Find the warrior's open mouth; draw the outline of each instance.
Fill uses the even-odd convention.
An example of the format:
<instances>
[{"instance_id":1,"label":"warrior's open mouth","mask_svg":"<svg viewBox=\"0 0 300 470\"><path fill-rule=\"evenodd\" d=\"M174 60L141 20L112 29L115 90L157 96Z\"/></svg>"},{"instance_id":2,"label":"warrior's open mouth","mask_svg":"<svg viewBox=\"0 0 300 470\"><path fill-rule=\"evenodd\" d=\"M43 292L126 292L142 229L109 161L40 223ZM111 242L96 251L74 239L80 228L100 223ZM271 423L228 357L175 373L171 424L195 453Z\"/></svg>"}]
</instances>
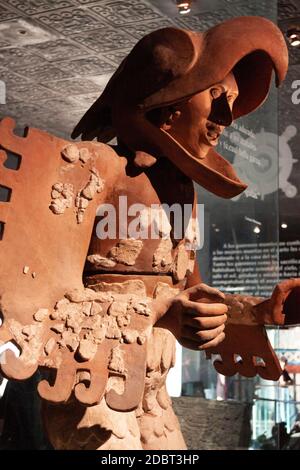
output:
<instances>
[{"instance_id":1,"label":"warrior's open mouth","mask_svg":"<svg viewBox=\"0 0 300 470\"><path fill-rule=\"evenodd\" d=\"M222 130L221 127L214 123L210 122L208 122L206 126L207 130L207 133L206 133L208 141L213 145L216 145L221 134L222 134Z\"/></svg>"},{"instance_id":2,"label":"warrior's open mouth","mask_svg":"<svg viewBox=\"0 0 300 470\"><path fill-rule=\"evenodd\" d=\"M215 140L219 138L220 134L221 133L212 132L208 132L207 135L208 136L210 140Z\"/></svg>"}]
</instances>

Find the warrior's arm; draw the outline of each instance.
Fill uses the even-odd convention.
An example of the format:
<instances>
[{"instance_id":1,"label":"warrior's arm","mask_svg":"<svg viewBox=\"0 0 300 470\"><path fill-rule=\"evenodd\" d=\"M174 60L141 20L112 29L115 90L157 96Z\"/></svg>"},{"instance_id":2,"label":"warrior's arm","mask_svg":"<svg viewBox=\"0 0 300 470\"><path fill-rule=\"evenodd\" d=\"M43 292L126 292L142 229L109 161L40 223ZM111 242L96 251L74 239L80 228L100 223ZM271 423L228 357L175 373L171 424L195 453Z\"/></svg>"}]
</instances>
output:
<instances>
[{"instance_id":1,"label":"warrior's arm","mask_svg":"<svg viewBox=\"0 0 300 470\"><path fill-rule=\"evenodd\" d=\"M224 302L228 309L227 315L228 317L228 323L241 324L256 324L267 325L298 324L300 321L299 309L300 295L300 279L289 279L278 284L275 288L271 297L266 298L247 295L233 294L224 294ZM201 276L198 263L195 263L195 268L193 273L188 277L187 284L188 288L196 285L202 282Z\"/></svg>"},{"instance_id":2,"label":"warrior's arm","mask_svg":"<svg viewBox=\"0 0 300 470\"><path fill-rule=\"evenodd\" d=\"M243 323L242 319L245 317L250 318L254 316L253 311L251 314L252 307L263 302L266 299L259 297L248 296L236 294L224 294L224 298L223 302L228 308L228 321L234 320L238 323ZM198 263L195 263L195 267L193 273L188 277L187 282L187 288L192 287L202 282L202 280Z\"/></svg>"},{"instance_id":3,"label":"warrior's arm","mask_svg":"<svg viewBox=\"0 0 300 470\"><path fill-rule=\"evenodd\" d=\"M224 302L228 308L224 333L226 338L215 347L208 347L206 351L207 359L213 354L221 355L221 360L217 360L213 363L220 374L232 376L237 372L248 377L258 374L265 379L272 380L277 380L282 372L280 364L267 336L264 325L300 324L299 310L300 296L300 279L291 279L279 283L275 288L270 298L266 299L258 297L235 294L225 294ZM194 274L189 280L189 285L201 279L198 266L196 266ZM240 357L239 361L235 360L236 354ZM257 362L257 358L263 361L263 363Z\"/></svg>"},{"instance_id":4,"label":"warrior's arm","mask_svg":"<svg viewBox=\"0 0 300 470\"><path fill-rule=\"evenodd\" d=\"M300 322L298 308L300 297L300 279L294 279L282 282L276 286L271 297L267 299L258 297L234 294L224 294L217 290L202 283L198 267L196 267L193 273L188 279L188 288L173 298L160 301L153 301L153 310L156 315L155 326L169 329L183 346L192 349L201 350L208 349L216 353L226 351L229 355L237 352L248 345L260 343L260 350L272 351L271 347L263 330L265 325L272 325L295 324ZM275 371L272 377L276 377L279 372ZM237 340L240 333L244 338ZM225 338L224 346L222 342Z\"/></svg>"}]
</instances>

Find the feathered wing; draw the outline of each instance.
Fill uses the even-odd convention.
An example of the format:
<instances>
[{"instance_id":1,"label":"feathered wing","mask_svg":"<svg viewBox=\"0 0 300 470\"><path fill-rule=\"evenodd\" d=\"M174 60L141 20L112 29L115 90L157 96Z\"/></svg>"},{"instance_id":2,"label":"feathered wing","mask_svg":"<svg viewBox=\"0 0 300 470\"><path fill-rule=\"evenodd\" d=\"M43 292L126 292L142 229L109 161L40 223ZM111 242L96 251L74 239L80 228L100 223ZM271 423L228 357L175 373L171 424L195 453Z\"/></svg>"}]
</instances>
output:
<instances>
[{"instance_id":1,"label":"feathered wing","mask_svg":"<svg viewBox=\"0 0 300 470\"><path fill-rule=\"evenodd\" d=\"M71 136L74 139L81 136L81 140L93 140L95 137L99 141L106 143L113 139L117 135L113 128L111 114L111 102L114 91L116 81L124 66L126 58L125 58L109 81L103 92L83 116L73 130Z\"/></svg>"},{"instance_id":2,"label":"feathered wing","mask_svg":"<svg viewBox=\"0 0 300 470\"><path fill-rule=\"evenodd\" d=\"M112 126L110 109L109 105L103 102L102 94L93 104L83 116L73 130L71 136L74 139L81 136L81 139L87 141L91 140L96 139L103 142L107 142L111 140L115 136L115 132Z\"/></svg>"}]
</instances>

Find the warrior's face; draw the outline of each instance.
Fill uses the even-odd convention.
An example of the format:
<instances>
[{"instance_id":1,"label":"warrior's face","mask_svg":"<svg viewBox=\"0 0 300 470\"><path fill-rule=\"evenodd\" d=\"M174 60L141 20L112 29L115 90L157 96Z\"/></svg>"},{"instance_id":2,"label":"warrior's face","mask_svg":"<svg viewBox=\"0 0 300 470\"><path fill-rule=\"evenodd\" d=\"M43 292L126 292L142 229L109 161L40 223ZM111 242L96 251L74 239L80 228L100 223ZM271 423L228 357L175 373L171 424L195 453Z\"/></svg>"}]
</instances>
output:
<instances>
[{"instance_id":1,"label":"warrior's face","mask_svg":"<svg viewBox=\"0 0 300 470\"><path fill-rule=\"evenodd\" d=\"M187 101L177 105L175 110L169 120L161 127L168 132L195 157L205 157L211 147L216 146L219 138L225 127L232 123L232 110L233 104L238 95L238 87L235 79L233 73L229 73L222 81L195 95Z\"/></svg>"}]
</instances>

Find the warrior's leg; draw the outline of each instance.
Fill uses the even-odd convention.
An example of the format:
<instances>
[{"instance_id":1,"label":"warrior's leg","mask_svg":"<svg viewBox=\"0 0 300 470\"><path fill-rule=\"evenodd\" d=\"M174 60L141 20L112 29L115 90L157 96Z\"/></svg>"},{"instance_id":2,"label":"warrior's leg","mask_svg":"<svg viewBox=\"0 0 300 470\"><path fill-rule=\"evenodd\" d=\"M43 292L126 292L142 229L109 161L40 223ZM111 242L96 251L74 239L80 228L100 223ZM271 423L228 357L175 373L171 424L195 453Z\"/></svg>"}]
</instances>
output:
<instances>
[{"instance_id":1,"label":"warrior's leg","mask_svg":"<svg viewBox=\"0 0 300 470\"><path fill-rule=\"evenodd\" d=\"M166 330L159 328L154 328L148 343L147 364L145 390L143 400L137 412L139 426L140 428L142 445L144 449L166 450L181 449L187 449L181 432L178 420L172 408L172 403L166 389L166 379L168 371L174 366L175 358L175 340L172 334Z\"/></svg>"},{"instance_id":2,"label":"warrior's leg","mask_svg":"<svg viewBox=\"0 0 300 470\"><path fill-rule=\"evenodd\" d=\"M44 410L45 424L49 440L55 449L66 450L141 450L140 435L135 412L119 412L111 410L106 404L104 398L99 405L87 407L81 405L76 401L71 401L70 403L62 405L52 405L46 402Z\"/></svg>"}]
</instances>

